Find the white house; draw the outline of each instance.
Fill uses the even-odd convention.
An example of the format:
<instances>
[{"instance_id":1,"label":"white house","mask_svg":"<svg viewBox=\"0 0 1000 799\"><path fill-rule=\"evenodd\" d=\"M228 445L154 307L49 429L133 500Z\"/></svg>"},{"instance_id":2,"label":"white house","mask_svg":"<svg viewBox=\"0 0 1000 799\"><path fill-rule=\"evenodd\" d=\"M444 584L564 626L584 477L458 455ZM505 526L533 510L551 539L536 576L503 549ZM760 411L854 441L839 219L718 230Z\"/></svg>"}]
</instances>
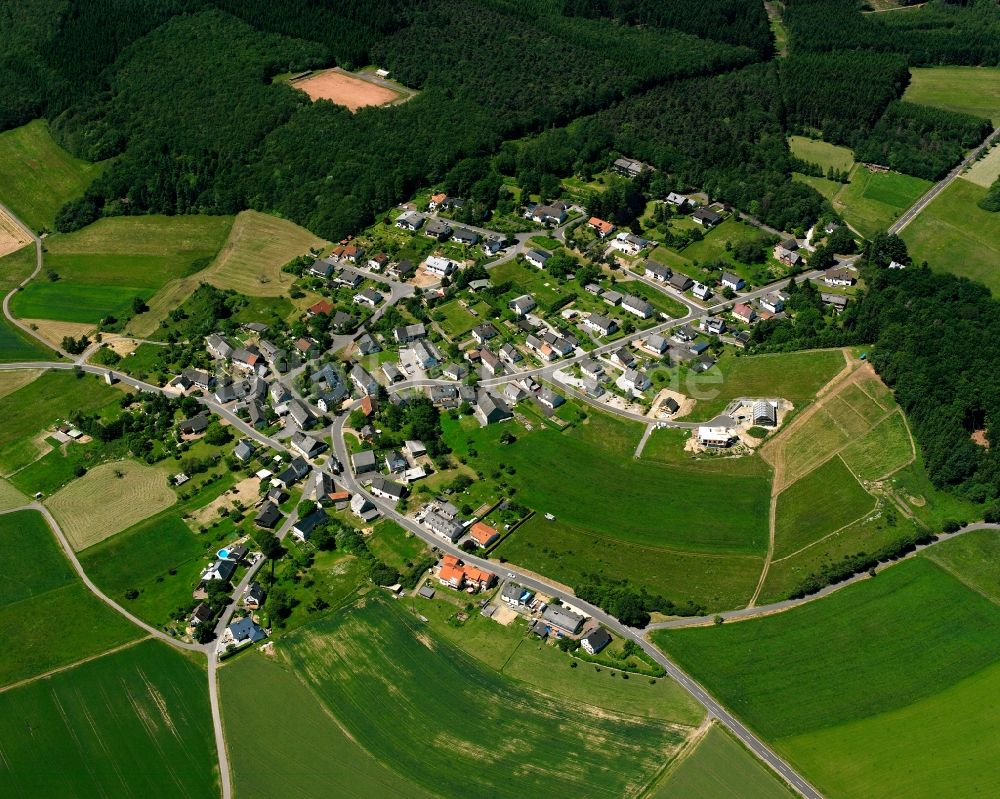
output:
<instances>
[{"instance_id":1,"label":"white house","mask_svg":"<svg viewBox=\"0 0 1000 799\"><path fill-rule=\"evenodd\" d=\"M743 289L746 284L745 280L740 276L730 272L722 271L721 282L723 287L738 291Z\"/></svg>"},{"instance_id":2,"label":"white house","mask_svg":"<svg viewBox=\"0 0 1000 799\"><path fill-rule=\"evenodd\" d=\"M431 274L438 277L447 277L454 273L457 267L456 263L445 257L432 255L427 258L425 264L426 271Z\"/></svg>"},{"instance_id":3,"label":"white house","mask_svg":"<svg viewBox=\"0 0 1000 799\"><path fill-rule=\"evenodd\" d=\"M696 298L703 301L709 299L712 295L710 288L706 285L699 282L696 282L693 287L692 292Z\"/></svg>"},{"instance_id":4,"label":"white house","mask_svg":"<svg viewBox=\"0 0 1000 799\"><path fill-rule=\"evenodd\" d=\"M649 388L651 384L647 375L634 369L626 369L624 373L617 379L617 385L625 391L640 392L644 391Z\"/></svg>"},{"instance_id":5,"label":"white house","mask_svg":"<svg viewBox=\"0 0 1000 799\"><path fill-rule=\"evenodd\" d=\"M736 438L731 428L725 427L720 427L700 426L698 429L698 441L702 446L711 447L724 448L730 446Z\"/></svg>"},{"instance_id":6,"label":"white house","mask_svg":"<svg viewBox=\"0 0 1000 799\"><path fill-rule=\"evenodd\" d=\"M594 313L589 315L583 323L585 327L603 336L610 335L617 331L618 327L615 320L603 315Z\"/></svg>"}]
</instances>

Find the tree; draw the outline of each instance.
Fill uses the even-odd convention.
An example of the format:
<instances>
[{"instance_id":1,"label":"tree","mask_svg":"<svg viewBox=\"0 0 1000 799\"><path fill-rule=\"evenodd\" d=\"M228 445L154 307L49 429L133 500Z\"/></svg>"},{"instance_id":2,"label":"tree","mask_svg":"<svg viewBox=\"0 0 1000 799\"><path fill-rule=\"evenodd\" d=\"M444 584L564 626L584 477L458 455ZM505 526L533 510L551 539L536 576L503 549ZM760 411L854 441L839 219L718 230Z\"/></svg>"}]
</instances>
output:
<instances>
[{"instance_id":1,"label":"tree","mask_svg":"<svg viewBox=\"0 0 1000 799\"><path fill-rule=\"evenodd\" d=\"M214 420L207 428L204 438L205 442L213 446L220 446L225 444L233 439L233 435L228 427L224 427Z\"/></svg>"},{"instance_id":2,"label":"tree","mask_svg":"<svg viewBox=\"0 0 1000 799\"><path fill-rule=\"evenodd\" d=\"M214 626L209 622L203 622L196 625L194 632L195 641L202 644L208 643L214 639Z\"/></svg>"},{"instance_id":3,"label":"tree","mask_svg":"<svg viewBox=\"0 0 1000 799\"><path fill-rule=\"evenodd\" d=\"M150 309L142 297L137 296L132 299L131 308L132 306L132 313L135 315L143 313Z\"/></svg>"},{"instance_id":4,"label":"tree","mask_svg":"<svg viewBox=\"0 0 1000 799\"><path fill-rule=\"evenodd\" d=\"M270 589L264 607L265 611L271 620L281 626L291 613L293 606L292 597L284 586L280 585L273 585Z\"/></svg>"}]
</instances>

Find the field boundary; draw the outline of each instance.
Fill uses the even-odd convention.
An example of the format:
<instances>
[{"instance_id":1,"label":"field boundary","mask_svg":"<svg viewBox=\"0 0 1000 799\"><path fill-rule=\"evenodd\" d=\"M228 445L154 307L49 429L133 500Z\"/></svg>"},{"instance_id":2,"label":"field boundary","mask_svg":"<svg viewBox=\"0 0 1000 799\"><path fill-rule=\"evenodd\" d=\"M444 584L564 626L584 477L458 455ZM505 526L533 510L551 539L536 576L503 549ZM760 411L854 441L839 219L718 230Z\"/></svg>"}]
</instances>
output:
<instances>
[{"instance_id":1,"label":"field boundary","mask_svg":"<svg viewBox=\"0 0 1000 799\"><path fill-rule=\"evenodd\" d=\"M48 678L62 672L70 670L87 663L119 652L147 641L153 640L153 636L146 635L107 650L68 664L51 669L43 673L6 685L0 686L0 694L16 689L40 680Z\"/></svg>"}]
</instances>

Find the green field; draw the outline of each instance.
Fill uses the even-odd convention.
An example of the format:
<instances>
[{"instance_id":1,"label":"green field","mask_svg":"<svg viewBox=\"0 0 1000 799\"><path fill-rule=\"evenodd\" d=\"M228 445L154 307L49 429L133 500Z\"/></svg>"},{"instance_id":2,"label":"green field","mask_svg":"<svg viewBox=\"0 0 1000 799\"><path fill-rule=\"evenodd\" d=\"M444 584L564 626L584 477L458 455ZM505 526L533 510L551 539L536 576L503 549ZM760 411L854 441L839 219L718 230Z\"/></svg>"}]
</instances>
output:
<instances>
[{"instance_id":1,"label":"green field","mask_svg":"<svg viewBox=\"0 0 1000 799\"><path fill-rule=\"evenodd\" d=\"M279 653L354 739L383 763L390 764L422 788L444 796L489 795L498 798L568 794L592 797L638 796L685 736L666 722L589 709L575 702L531 691L496 674L430 632L420 621L380 594L370 594L351 609L320 619L285 638Z\"/></svg>"},{"instance_id":2,"label":"green field","mask_svg":"<svg viewBox=\"0 0 1000 799\"><path fill-rule=\"evenodd\" d=\"M679 390L698 400L691 416L692 420L708 421L724 411L733 399L744 396L788 399L799 409L814 398L817 391L844 368L845 360L841 350L815 350L788 353L747 356L724 355L718 362L716 367L700 375L690 375Z\"/></svg>"},{"instance_id":3,"label":"green field","mask_svg":"<svg viewBox=\"0 0 1000 799\"><path fill-rule=\"evenodd\" d=\"M941 108L951 111L970 114L992 120L994 125L1000 125L1000 69L986 67L938 66L929 68L911 68L911 81L903 97L905 101Z\"/></svg>"},{"instance_id":4,"label":"green field","mask_svg":"<svg viewBox=\"0 0 1000 799\"><path fill-rule=\"evenodd\" d=\"M5 480L0 479L0 510L7 510L22 506L28 502L28 499L13 486Z\"/></svg>"},{"instance_id":5,"label":"green field","mask_svg":"<svg viewBox=\"0 0 1000 799\"><path fill-rule=\"evenodd\" d=\"M102 219L74 233L53 237L46 241L45 270L55 270L59 279L51 282L42 274L12 300L12 310L17 317L95 324L108 315L120 317L130 315L132 298L139 296L148 301L167 282L191 275L205 268L222 246L232 224L231 217L187 216L116 217Z\"/></svg>"},{"instance_id":6,"label":"green field","mask_svg":"<svg viewBox=\"0 0 1000 799\"><path fill-rule=\"evenodd\" d=\"M52 532L41 515L33 511L22 511L15 513L0 515L0 560L4 565L4 579L0 584L0 608L39 595L74 582L75 576Z\"/></svg>"},{"instance_id":7,"label":"green field","mask_svg":"<svg viewBox=\"0 0 1000 799\"><path fill-rule=\"evenodd\" d=\"M908 246L910 254L918 262L926 260L934 271L949 272L983 283L996 295L1000 292L1000 215L980 209L976 204L986 193L987 189L960 178L956 180L928 205L901 234Z\"/></svg>"},{"instance_id":8,"label":"green field","mask_svg":"<svg viewBox=\"0 0 1000 799\"><path fill-rule=\"evenodd\" d=\"M216 758L204 669L163 643L148 641L78 666L67 672L0 694L0 781L9 797L118 797L151 796L218 797Z\"/></svg>"},{"instance_id":9,"label":"green field","mask_svg":"<svg viewBox=\"0 0 1000 799\"><path fill-rule=\"evenodd\" d=\"M851 169L855 162L853 153L849 148L831 144L825 141L812 139L801 136L790 136L788 140L790 149L793 155L800 159L820 166L824 172L831 168L840 171L846 171Z\"/></svg>"},{"instance_id":10,"label":"green field","mask_svg":"<svg viewBox=\"0 0 1000 799\"><path fill-rule=\"evenodd\" d=\"M842 215L845 221L867 238L888 228L904 211L915 203L932 185L929 181L895 172L885 173L873 173L859 165L852 172L850 181L835 197L834 206Z\"/></svg>"},{"instance_id":11,"label":"green field","mask_svg":"<svg viewBox=\"0 0 1000 799\"><path fill-rule=\"evenodd\" d=\"M905 419L901 411L888 417L861 438L853 442L842 451L841 456L848 467L862 480L876 480L882 478L904 466L914 458L914 451Z\"/></svg>"},{"instance_id":12,"label":"green field","mask_svg":"<svg viewBox=\"0 0 1000 799\"><path fill-rule=\"evenodd\" d=\"M982 530L965 533L959 537L927 550L924 556L961 579L967 586L1000 604L1000 558L998 558L998 541L1000 534L995 530Z\"/></svg>"},{"instance_id":13,"label":"green field","mask_svg":"<svg viewBox=\"0 0 1000 799\"><path fill-rule=\"evenodd\" d=\"M0 201L9 207L27 225L37 231L43 228L52 228L56 214L64 203L81 195L102 170L104 164L92 164L75 158L53 141L46 122L38 120L16 129L0 132Z\"/></svg>"},{"instance_id":14,"label":"green field","mask_svg":"<svg viewBox=\"0 0 1000 799\"><path fill-rule=\"evenodd\" d=\"M811 186L815 189L828 200L832 201L843 187L843 184L823 177L818 177L797 172L792 172L792 180Z\"/></svg>"},{"instance_id":15,"label":"green field","mask_svg":"<svg viewBox=\"0 0 1000 799\"><path fill-rule=\"evenodd\" d=\"M398 524L390 520L383 520L375 525L373 532L367 539L368 547L379 560L396 568L403 568L409 563L416 561L429 551L425 542L414 534L407 531Z\"/></svg>"},{"instance_id":16,"label":"green field","mask_svg":"<svg viewBox=\"0 0 1000 799\"><path fill-rule=\"evenodd\" d=\"M651 795L649 799L789 799L794 795L779 778L721 727L713 725L697 744L695 749L670 773L666 781Z\"/></svg>"},{"instance_id":17,"label":"green field","mask_svg":"<svg viewBox=\"0 0 1000 799\"><path fill-rule=\"evenodd\" d=\"M57 357L55 353L8 322L6 317L0 316L0 362L15 362L37 360L55 360ZM31 274L35 266L35 246L29 246L0 259L0 295L5 295Z\"/></svg>"},{"instance_id":18,"label":"green field","mask_svg":"<svg viewBox=\"0 0 1000 799\"><path fill-rule=\"evenodd\" d=\"M441 314L443 318L439 323L443 332L454 341L459 342L477 325L484 321L474 316L456 300L435 307L434 314Z\"/></svg>"},{"instance_id":19,"label":"green field","mask_svg":"<svg viewBox=\"0 0 1000 799\"><path fill-rule=\"evenodd\" d=\"M822 465L781 492L777 500L775 532L775 556L780 557L789 555L864 516L875 508L875 500L866 492L847 468L840 457L835 456Z\"/></svg>"},{"instance_id":20,"label":"green field","mask_svg":"<svg viewBox=\"0 0 1000 799\"><path fill-rule=\"evenodd\" d=\"M764 235L760 230L746 223L737 221L733 219L728 219L710 230L701 241L694 242L682 251L683 256L692 261L696 260L703 263L717 260L721 258L732 259L725 246L728 241L734 244L742 241L755 239Z\"/></svg>"}]
</instances>

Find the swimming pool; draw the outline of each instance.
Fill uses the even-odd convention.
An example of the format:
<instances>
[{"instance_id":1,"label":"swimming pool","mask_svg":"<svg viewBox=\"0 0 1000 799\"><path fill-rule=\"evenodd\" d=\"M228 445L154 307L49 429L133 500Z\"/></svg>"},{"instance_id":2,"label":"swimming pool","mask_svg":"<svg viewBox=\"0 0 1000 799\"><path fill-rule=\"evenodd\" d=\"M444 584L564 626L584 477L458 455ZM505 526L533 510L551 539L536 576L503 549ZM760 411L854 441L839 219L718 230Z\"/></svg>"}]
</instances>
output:
<instances>
[{"instance_id":1,"label":"swimming pool","mask_svg":"<svg viewBox=\"0 0 1000 799\"><path fill-rule=\"evenodd\" d=\"M219 559L227 559L230 553L228 549L224 548L218 550L217 555Z\"/></svg>"}]
</instances>

